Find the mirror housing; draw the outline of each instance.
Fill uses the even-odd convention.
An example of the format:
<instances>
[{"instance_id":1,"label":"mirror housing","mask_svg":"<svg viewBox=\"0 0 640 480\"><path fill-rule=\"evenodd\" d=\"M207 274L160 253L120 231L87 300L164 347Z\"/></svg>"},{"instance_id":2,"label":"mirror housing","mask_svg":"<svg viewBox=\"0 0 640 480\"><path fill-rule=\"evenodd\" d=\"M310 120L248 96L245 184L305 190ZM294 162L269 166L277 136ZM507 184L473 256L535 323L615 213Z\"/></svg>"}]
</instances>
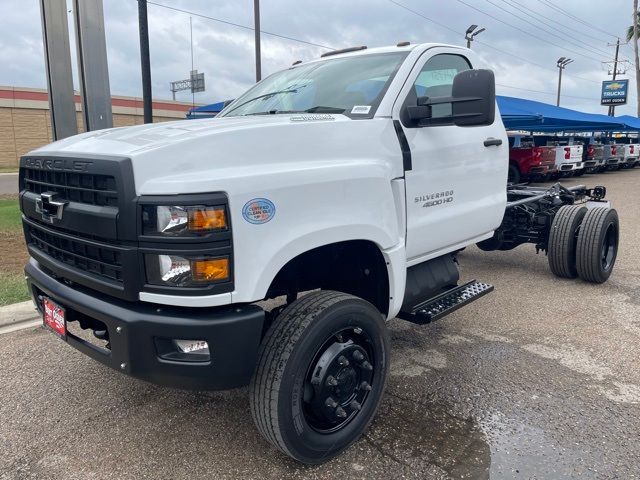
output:
<instances>
[{"instance_id":1,"label":"mirror housing","mask_svg":"<svg viewBox=\"0 0 640 480\"><path fill-rule=\"evenodd\" d=\"M407 106L408 118L418 126L452 124L459 126L480 126L493 124L495 117L495 79L492 70L478 69L476 70L467 70L460 72L454 77L451 96L433 97L418 97L416 106ZM432 105L451 104L452 115L432 118Z\"/></svg>"}]
</instances>

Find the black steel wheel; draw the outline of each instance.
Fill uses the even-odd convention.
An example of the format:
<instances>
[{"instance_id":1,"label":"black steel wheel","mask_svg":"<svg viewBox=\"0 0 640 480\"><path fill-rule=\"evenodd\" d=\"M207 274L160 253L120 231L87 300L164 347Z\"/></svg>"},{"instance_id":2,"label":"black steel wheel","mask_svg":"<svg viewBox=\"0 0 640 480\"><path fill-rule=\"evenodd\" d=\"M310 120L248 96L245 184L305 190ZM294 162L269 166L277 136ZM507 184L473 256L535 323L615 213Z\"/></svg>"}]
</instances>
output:
<instances>
[{"instance_id":1,"label":"black steel wheel","mask_svg":"<svg viewBox=\"0 0 640 480\"><path fill-rule=\"evenodd\" d=\"M521 175L519 170L517 166L513 165L509 165L508 174L508 183L512 183L515 184L520 183L521 179Z\"/></svg>"},{"instance_id":2,"label":"black steel wheel","mask_svg":"<svg viewBox=\"0 0 640 480\"><path fill-rule=\"evenodd\" d=\"M344 293L329 291L319 291L303 296L284 309L269 329L260 347L257 369L250 386L251 411L258 430L272 444L286 454L303 463L318 464L331 459L358 439L370 423L378 407L385 385L389 364L389 339L384 319L376 307L361 299Z\"/></svg>"},{"instance_id":3,"label":"black steel wheel","mask_svg":"<svg viewBox=\"0 0 640 480\"><path fill-rule=\"evenodd\" d=\"M602 207L598 207L589 210L585 216L577 241L576 257L577 263L577 271L580 278L593 283L603 283L610 277L617 257L619 238L619 220L616 210Z\"/></svg>"},{"instance_id":4,"label":"black steel wheel","mask_svg":"<svg viewBox=\"0 0 640 480\"><path fill-rule=\"evenodd\" d=\"M576 248L577 238L580 226L587 211L586 207L578 205L566 205L559 208L553 220L549 235L547 253L549 266L552 272L557 276L565 278L574 278L578 275L576 267Z\"/></svg>"}]
</instances>

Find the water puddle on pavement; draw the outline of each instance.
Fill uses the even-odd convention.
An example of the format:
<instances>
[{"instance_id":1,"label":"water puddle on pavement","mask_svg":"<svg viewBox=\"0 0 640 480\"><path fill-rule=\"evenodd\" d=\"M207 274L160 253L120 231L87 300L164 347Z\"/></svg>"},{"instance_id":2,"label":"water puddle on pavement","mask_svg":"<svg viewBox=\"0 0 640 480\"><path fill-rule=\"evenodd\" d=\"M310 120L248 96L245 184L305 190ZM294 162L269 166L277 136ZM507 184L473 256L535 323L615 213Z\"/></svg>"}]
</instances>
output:
<instances>
[{"instance_id":1,"label":"water puddle on pavement","mask_svg":"<svg viewBox=\"0 0 640 480\"><path fill-rule=\"evenodd\" d=\"M382 455L398 463L400 468L408 466L413 474L420 472L438 472L452 478L489 479L490 451L484 435L473 421L453 416L443 407L430 403L420 403L394 394L393 389L388 389L383 402L372 426L364 436L364 440L374 447Z\"/></svg>"}]
</instances>

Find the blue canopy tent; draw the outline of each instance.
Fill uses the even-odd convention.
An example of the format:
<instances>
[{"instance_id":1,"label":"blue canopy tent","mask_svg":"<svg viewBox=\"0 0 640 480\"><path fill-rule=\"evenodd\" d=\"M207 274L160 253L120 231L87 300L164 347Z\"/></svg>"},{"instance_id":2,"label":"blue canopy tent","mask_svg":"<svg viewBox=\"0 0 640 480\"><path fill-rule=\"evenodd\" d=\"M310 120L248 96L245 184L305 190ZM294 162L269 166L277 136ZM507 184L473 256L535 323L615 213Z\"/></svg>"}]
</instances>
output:
<instances>
[{"instance_id":1,"label":"blue canopy tent","mask_svg":"<svg viewBox=\"0 0 640 480\"><path fill-rule=\"evenodd\" d=\"M203 106L190 108L186 115L186 119L210 118L214 117L231 101L229 100L225 101Z\"/></svg>"},{"instance_id":2,"label":"blue canopy tent","mask_svg":"<svg viewBox=\"0 0 640 480\"><path fill-rule=\"evenodd\" d=\"M611 117L594 113L586 113L531 100L521 98L498 96L498 105L505 127L509 129L525 130L539 132L581 132L596 131L619 132L629 130L640 130L640 120L631 116L617 117Z\"/></svg>"},{"instance_id":3,"label":"blue canopy tent","mask_svg":"<svg viewBox=\"0 0 640 480\"><path fill-rule=\"evenodd\" d=\"M629 129L638 130L640 130L640 119L637 117L635 117L627 115L622 115L624 116L615 117L616 119L625 123Z\"/></svg>"},{"instance_id":4,"label":"blue canopy tent","mask_svg":"<svg viewBox=\"0 0 640 480\"><path fill-rule=\"evenodd\" d=\"M640 120L631 118L634 122L623 120L619 117L610 117L605 115L586 113L535 101L512 97L498 96L497 101L506 128L529 131L545 132L578 131L582 132L591 131L619 131L640 129Z\"/></svg>"}]
</instances>

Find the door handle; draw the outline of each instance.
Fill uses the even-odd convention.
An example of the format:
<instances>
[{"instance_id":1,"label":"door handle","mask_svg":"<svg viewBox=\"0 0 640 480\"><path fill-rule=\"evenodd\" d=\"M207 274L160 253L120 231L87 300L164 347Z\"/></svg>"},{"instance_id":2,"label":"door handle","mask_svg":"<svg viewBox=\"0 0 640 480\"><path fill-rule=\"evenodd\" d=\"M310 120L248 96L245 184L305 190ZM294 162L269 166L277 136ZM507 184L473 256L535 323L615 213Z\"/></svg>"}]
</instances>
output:
<instances>
[{"instance_id":1,"label":"door handle","mask_svg":"<svg viewBox=\"0 0 640 480\"><path fill-rule=\"evenodd\" d=\"M484 142L484 146L487 147L494 146L498 146L502 145L502 141L503 140L490 137L491 138L487 138Z\"/></svg>"}]
</instances>

